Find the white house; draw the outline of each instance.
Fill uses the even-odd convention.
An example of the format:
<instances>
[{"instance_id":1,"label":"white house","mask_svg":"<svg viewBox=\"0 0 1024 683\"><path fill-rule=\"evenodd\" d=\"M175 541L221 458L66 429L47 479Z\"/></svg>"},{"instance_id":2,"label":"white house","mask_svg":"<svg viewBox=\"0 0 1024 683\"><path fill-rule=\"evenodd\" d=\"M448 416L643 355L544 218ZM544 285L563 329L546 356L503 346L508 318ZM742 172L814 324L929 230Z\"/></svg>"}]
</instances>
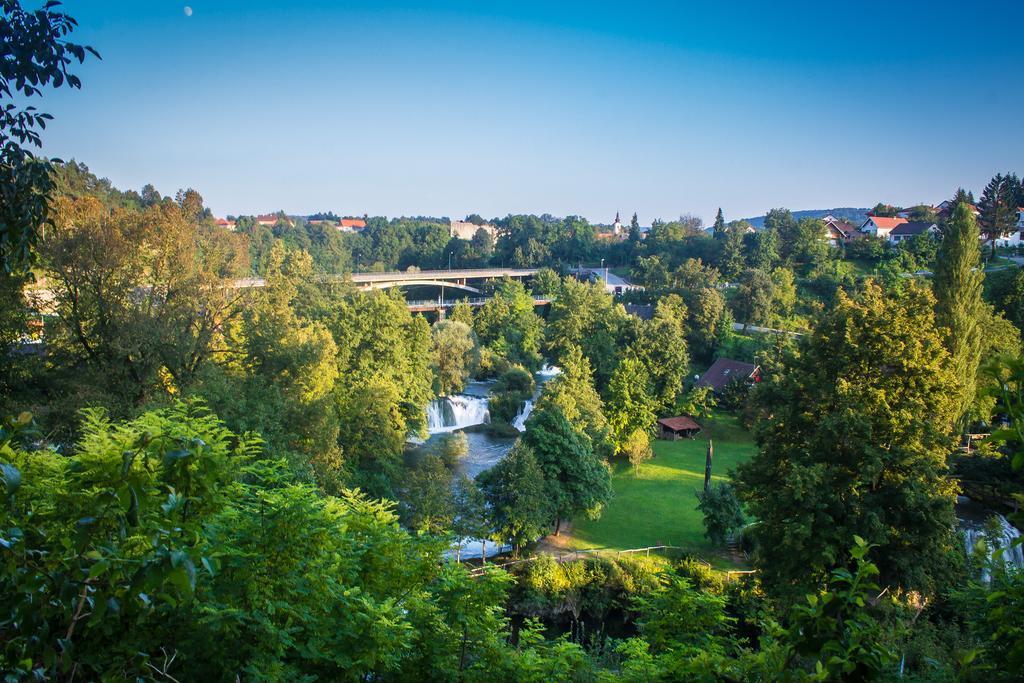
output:
<instances>
[{"instance_id":1,"label":"white house","mask_svg":"<svg viewBox=\"0 0 1024 683\"><path fill-rule=\"evenodd\" d=\"M888 239L891 232L899 226L908 222L906 218L893 217L895 218L874 216L869 215L867 219L860 228L860 232L878 238Z\"/></svg>"},{"instance_id":2,"label":"white house","mask_svg":"<svg viewBox=\"0 0 1024 683\"><path fill-rule=\"evenodd\" d=\"M474 237L478 230L482 229L494 238L497 238L497 230L494 225L486 224L479 225L466 221L450 220L450 237L454 237L465 240L470 240Z\"/></svg>"}]
</instances>

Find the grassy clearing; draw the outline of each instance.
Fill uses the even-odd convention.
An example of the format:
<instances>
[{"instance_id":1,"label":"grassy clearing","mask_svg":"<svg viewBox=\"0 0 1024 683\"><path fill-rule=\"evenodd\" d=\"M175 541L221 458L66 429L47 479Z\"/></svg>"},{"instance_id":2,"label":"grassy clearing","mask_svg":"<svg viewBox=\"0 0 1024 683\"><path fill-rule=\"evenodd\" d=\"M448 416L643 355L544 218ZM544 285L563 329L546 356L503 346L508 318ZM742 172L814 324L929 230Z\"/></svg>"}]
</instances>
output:
<instances>
[{"instance_id":1,"label":"grassy clearing","mask_svg":"<svg viewBox=\"0 0 1024 683\"><path fill-rule=\"evenodd\" d=\"M655 458L641 467L638 474L626 463L616 465L613 477L614 497L598 520L575 519L571 536L564 545L570 548L602 548L623 549L660 545L673 545L689 548L698 553L708 554L713 550L704 537L703 519L696 507L696 493L703 488L704 467L708 438L714 439L713 481L728 480L728 472L739 463L749 459L757 449L749 433L741 427L734 416L720 415L706 422L704 431L694 440L658 441L654 443Z\"/></svg>"}]
</instances>

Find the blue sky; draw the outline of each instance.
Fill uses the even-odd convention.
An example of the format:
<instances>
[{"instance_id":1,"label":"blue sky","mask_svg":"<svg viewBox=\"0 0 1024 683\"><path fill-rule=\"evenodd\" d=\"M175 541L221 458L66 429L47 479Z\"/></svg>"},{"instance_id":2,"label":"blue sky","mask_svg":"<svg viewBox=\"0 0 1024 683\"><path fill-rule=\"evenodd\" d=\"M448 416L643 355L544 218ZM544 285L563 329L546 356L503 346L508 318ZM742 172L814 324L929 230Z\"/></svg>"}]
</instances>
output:
<instances>
[{"instance_id":1,"label":"blue sky","mask_svg":"<svg viewBox=\"0 0 1024 683\"><path fill-rule=\"evenodd\" d=\"M642 223L692 212L709 222L720 205L728 218L757 215L776 205L794 209L942 201L961 184L978 191L996 171L1024 171L1024 5L1020 2L706 2L549 2L517 1L360 2L65 0L65 9L80 21L76 39L96 47L104 58L81 67L83 90L46 93L45 108L57 117L46 132L45 153L84 162L123 189L151 182L164 194L195 186L218 215L273 211L400 215L493 216L519 212L579 214L599 223L637 211Z\"/></svg>"}]
</instances>

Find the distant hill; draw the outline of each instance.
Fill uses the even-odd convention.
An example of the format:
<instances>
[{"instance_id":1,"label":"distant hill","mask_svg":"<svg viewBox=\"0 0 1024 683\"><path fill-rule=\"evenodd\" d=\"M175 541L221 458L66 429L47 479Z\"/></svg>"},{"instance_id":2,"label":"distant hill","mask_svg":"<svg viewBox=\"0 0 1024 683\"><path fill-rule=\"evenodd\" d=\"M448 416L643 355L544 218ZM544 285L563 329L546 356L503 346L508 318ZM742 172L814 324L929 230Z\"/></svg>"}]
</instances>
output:
<instances>
[{"instance_id":1,"label":"distant hill","mask_svg":"<svg viewBox=\"0 0 1024 683\"><path fill-rule=\"evenodd\" d=\"M793 216L798 220L804 218L821 218L829 214L848 221L859 226L866 218L869 208L840 207L831 209L809 210L792 211ZM763 228L765 216L762 215L757 217L744 219L757 229Z\"/></svg>"}]
</instances>

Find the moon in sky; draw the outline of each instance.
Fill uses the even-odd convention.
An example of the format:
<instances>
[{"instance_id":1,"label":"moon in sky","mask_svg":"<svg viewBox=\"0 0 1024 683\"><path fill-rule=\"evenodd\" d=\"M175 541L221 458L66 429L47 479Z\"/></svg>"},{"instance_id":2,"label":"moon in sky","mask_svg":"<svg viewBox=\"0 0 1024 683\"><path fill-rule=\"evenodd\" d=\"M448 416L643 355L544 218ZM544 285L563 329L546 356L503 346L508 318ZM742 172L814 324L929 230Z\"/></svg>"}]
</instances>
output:
<instances>
[{"instance_id":1,"label":"moon in sky","mask_svg":"<svg viewBox=\"0 0 1024 683\"><path fill-rule=\"evenodd\" d=\"M193 12L192 8L189 6L185 6L184 8L184 12L185 16L189 17L192 16Z\"/></svg>"}]
</instances>

